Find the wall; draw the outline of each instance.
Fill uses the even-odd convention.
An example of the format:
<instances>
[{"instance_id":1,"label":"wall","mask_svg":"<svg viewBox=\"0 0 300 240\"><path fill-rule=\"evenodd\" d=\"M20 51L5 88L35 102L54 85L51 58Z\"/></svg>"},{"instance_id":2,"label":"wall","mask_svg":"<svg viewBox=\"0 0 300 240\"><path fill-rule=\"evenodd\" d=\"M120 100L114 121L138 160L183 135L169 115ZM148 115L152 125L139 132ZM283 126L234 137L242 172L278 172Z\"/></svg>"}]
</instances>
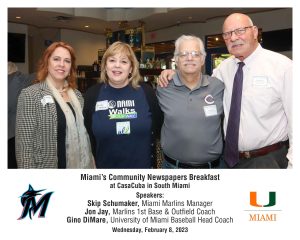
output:
<instances>
[{"instance_id":1,"label":"wall","mask_svg":"<svg viewBox=\"0 0 300 240\"><path fill-rule=\"evenodd\" d=\"M186 24L182 24L174 27L153 32L148 32L146 35L146 43L151 43L165 41L170 40L174 40L183 34L190 34L195 35L199 37L204 40L205 35L217 34L222 32L222 26L225 18L223 16L222 18L214 19L204 23ZM263 31L269 31L283 29L292 28L292 8L286 9L275 10L271 12L263 13L249 14L253 21L256 26L263 29ZM292 56L292 52L284 52L282 53L290 57Z\"/></svg>"},{"instance_id":2,"label":"wall","mask_svg":"<svg viewBox=\"0 0 300 240\"><path fill-rule=\"evenodd\" d=\"M36 71L38 62L42 55L42 54L47 47L46 41L50 41L54 42L56 41L60 41L61 36L60 35L60 29L56 28L37 28L29 25L28 29L29 57L29 72L31 73Z\"/></svg>"},{"instance_id":3,"label":"wall","mask_svg":"<svg viewBox=\"0 0 300 240\"><path fill-rule=\"evenodd\" d=\"M60 40L60 30L55 28L38 28L31 26L24 25L22 24L8 23L8 32L19 33L26 33L26 44L25 59L25 63L16 63L20 71L24 73L31 73L35 71L37 63L42 54L46 47L45 40L57 41Z\"/></svg>"},{"instance_id":4,"label":"wall","mask_svg":"<svg viewBox=\"0 0 300 240\"><path fill-rule=\"evenodd\" d=\"M61 40L67 42L71 45L72 45L76 52L77 59L76 64L79 65L92 65L94 61L98 59L98 49L105 49L106 45L106 37L103 35L98 35L89 33L70 30L62 29L61 32Z\"/></svg>"},{"instance_id":5,"label":"wall","mask_svg":"<svg viewBox=\"0 0 300 240\"><path fill-rule=\"evenodd\" d=\"M26 34L25 49L25 63L16 63L16 64L18 68L21 72L28 73L28 39L27 37L28 33L28 29L27 25L11 23L9 23L8 26L8 32L15 33L21 33Z\"/></svg>"},{"instance_id":6,"label":"wall","mask_svg":"<svg viewBox=\"0 0 300 240\"><path fill-rule=\"evenodd\" d=\"M214 19L204 23L185 24L181 24L177 26L166 29L159 30L154 32L150 32L146 33L146 43L160 42L162 41L173 40L177 38L183 34L192 34L200 37L203 39L205 35L217 34L222 32L222 27L225 17ZM262 13L250 14L249 15L252 19L255 25L256 25L264 31L269 31L290 28L292 28L292 9L283 9L279 10L275 10L271 12Z\"/></svg>"},{"instance_id":7,"label":"wall","mask_svg":"<svg viewBox=\"0 0 300 240\"><path fill-rule=\"evenodd\" d=\"M25 73L31 73L35 71L39 60L43 52L46 48L45 41L49 40L54 42L55 41L64 41L68 43L73 46L76 52L77 60L77 65L91 65L94 61L98 59L98 54L97 50L101 48L105 48L105 35L100 35L92 34L84 32L62 29L52 28L37 28L33 26L29 26L21 24L8 23L8 32L19 33L24 33L27 35L26 42L26 48L25 63L17 63L19 70Z\"/></svg>"},{"instance_id":8,"label":"wall","mask_svg":"<svg viewBox=\"0 0 300 240\"><path fill-rule=\"evenodd\" d=\"M26 73L34 71L37 62L41 54L45 48L44 40L50 40L55 41L59 40L66 41L74 47L77 57L77 65L91 65L97 58L97 50L101 48L105 48L105 36L64 29L46 29L41 29L34 27L20 24L8 23L8 32L24 33L28 35L29 43L27 41L26 56L25 54L26 62L23 64L17 64L20 70ZM153 32L146 33L146 43L160 42L162 41L173 40L184 34L193 34L202 38L206 35L221 33L224 17L221 18L214 19L205 23L183 24L173 27ZM263 29L263 31L269 31L290 28L292 28L292 9L281 9L266 13L249 14L253 20L255 25ZM292 56L292 52L285 52L282 53L290 57ZM28 44L31 46L29 56L28 55Z\"/></svg>"}]
</instances>

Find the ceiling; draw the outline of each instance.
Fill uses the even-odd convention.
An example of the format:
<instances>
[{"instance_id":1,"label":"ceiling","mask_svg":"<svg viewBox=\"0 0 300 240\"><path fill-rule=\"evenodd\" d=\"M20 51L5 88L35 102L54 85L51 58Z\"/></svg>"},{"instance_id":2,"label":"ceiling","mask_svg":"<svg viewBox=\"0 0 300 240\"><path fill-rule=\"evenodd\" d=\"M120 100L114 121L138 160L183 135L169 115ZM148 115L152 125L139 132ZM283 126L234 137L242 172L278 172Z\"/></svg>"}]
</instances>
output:
<instances>
[{"instance_id":1,"label":"ceiling","mask_svg":"<svg viewBox=\"0 0 300 240\"><path fill-rule=\"evenodd\" d=\"M41 28L61 28L87 32L97 34L105 34L107 29L114 31L124 28L137 27L144 23L145 31L149 32L187 23L203 23L216 18L223 18L232 12L253 13L270 11L279 9L269 8L8 8L8 22L25 24ZM22 17L18 19L15 17Z\"/></svg>"}]
</instances>

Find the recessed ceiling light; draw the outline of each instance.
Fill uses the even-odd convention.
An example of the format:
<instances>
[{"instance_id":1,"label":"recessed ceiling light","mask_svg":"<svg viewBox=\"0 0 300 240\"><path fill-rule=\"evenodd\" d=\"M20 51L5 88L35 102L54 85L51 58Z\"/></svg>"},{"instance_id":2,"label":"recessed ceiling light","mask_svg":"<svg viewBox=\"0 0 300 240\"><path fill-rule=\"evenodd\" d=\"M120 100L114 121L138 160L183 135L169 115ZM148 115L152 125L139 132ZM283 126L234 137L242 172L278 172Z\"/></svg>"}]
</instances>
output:
<instances>
[{"instance_id":1,"label":"recessed ceiling light","mask_svg":"<svg viewBox=\"0 0 300 240\"><path fill-rule=\"evenodd\" d=\"M219 41L219 38L217 37L214 39L217 41Z\"/></svg>"},{"instance_id":2,"label":"recessed ceiling light","mask_svg":"<svg viewBox=\"0 0 300 240\"><path fill-rule=\"evenodd\" d=\"M91 27L88 25L83 26L86 28L87 28Z\"/></svg>"},{"instance_id":3,"label":"recessed ceiling light","mask_svg":"<svg viewBox=\"0 0 300 240\"><path fill-rule=\"evenodd\" d=\"M21 16L16 16L15 18L17 19L21 19Z\"/></svg>"}]
</instances>

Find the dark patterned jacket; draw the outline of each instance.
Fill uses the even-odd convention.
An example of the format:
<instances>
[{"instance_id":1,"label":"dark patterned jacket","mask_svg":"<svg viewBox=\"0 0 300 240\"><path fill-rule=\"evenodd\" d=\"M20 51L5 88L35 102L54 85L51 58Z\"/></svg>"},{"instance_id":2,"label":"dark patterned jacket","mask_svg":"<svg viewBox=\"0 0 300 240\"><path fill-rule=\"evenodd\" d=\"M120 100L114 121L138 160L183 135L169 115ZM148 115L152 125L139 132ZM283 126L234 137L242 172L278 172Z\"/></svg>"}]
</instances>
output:
<instances>
[{"instance_id":1,"label":"dark patterned jacket","mask_svg":"<svg viewBox=\"0 0 300 240\"><path fill-rule=\"evenodd\" d=\"M18 168L58 168L57 164L58 160L57 155L57 114L55 102L43 104L42 100L46 96L51 96L54 98L46 82L42 82L33 85L27 88L23 89L19 97L18 101L16 123L16 156ZM78 90L75 90L75 94L77 97L83 109L83 98L81 94Z\"/></svg>"}]
</instances>

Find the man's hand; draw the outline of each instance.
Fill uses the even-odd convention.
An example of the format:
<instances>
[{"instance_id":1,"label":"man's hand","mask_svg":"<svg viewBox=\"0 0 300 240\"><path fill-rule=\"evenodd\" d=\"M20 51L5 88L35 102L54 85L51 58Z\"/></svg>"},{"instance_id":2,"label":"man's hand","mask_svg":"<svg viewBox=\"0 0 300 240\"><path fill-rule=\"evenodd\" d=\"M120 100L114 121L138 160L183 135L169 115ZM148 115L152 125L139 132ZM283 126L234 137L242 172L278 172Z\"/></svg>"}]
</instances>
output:
<instances>
[{"instance_id":1,"label":"man's hand","mask_svg":"<svg viewBox=\"0 0 300 240\"><path fill-rule=\"evenodd\" d=\"M161 87L168 87L166 86L170 83L169 82L173 77L176 72L174 71L176 70L168 69L167 70L163 70L160 75L157 81L157 84Z\"/></svg>"}]
</instances>

